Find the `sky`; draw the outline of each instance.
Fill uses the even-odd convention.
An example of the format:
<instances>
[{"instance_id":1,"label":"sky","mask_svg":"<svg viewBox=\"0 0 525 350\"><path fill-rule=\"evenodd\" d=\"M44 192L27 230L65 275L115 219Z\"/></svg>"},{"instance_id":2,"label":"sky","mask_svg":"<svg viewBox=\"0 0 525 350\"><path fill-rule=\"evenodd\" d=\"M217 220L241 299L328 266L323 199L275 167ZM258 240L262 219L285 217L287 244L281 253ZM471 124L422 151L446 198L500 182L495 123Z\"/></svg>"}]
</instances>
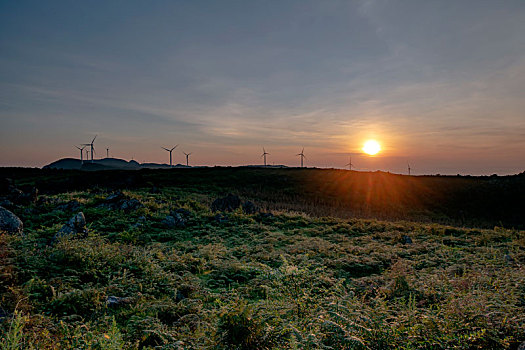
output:
<instances>
[{"instance_id":1,"label":"sky","mask_svg":"<svg viewBox=\"0 0 525 350\"><path fill-rule=\"evenodd\" d=\"M40 167L62 157L80 157L75 145L88 142L96 135L97 157L105 157L107 147L111 156L141 162L169 163L169 153L160 148L180 144L173 154L175 163L185 163L183 152L192 152L190 160L193 165L244 165L261 163L262 146L268 151L268 164L300 165L298 154L304 146L305 166L343 168L351 155L356 170L406 173L409 162L413 174L513 174L525 171L525 1L441 0L281 1L133 1L58 1L0 1L0 166L23 166ZM364 155L361 149L367 139L377 139L383 150L375 156Z\"/></svg>"}]
</instances>

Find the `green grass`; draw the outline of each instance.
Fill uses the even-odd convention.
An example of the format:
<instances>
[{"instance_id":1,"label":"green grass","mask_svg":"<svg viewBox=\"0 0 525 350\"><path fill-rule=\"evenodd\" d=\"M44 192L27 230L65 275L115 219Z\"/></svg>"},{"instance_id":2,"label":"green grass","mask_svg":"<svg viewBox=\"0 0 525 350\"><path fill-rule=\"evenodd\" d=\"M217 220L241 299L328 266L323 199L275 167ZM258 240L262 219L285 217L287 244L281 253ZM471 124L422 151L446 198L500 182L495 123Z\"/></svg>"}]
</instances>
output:
<instances>
[{"instance_id":1,"label":"green grass","mask_svg":"<svg viewBox=\"0 0 525 350\"><path fill-rule=\"evenodd\" d=\"M240 210L227 214L228 222L218 223L208 208L217 192L206 193L197 188L165 187L161 193L151 194L145 188L125 191L128 196L139 199L146 207L130 213L100 207L105 195L99 192L79 191L49 195L47 203L14 210L26 226L25 236L0 235L0 303L7 316L0 324L1 349L31 348L38 349L71 348L88 349L423 349L515 349L525 336L525 231L497 227L490 229L473 229L424 223L317 217L289 210L273 211L274 216L244 215ZM56 210L58 203L73 199L79 200L90 230L88 238L66 237L52 244L53 234L74 214ZM185 228L167 229L162 221L172 208L184 208L192 212ZM107 296L126 298L126 302L116 306L106 304ZM412 239L413 244L402 244L405 235Z\"/></svg>"}]
</instances>

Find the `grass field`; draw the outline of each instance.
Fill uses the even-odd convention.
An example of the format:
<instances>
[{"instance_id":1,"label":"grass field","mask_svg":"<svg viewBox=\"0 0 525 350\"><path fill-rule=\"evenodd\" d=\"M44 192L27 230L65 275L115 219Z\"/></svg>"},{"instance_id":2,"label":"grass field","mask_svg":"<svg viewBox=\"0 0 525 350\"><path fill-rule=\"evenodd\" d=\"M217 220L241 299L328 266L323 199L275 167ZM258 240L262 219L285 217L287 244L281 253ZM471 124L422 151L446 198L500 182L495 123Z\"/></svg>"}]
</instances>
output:
<instances>
[{"instance_id":1,"label":"grass field","mask_svg":"<svg viewBox=\"0 0 525 350\"><path fill-rule=\"evenodd\" d=\"M189 169L157 171L88 173L13 169L7 169L1 175L12 177L20 188L36 185L40 191L38 200L11 209L24 223L24 235L0 234L0 285L1 349L414 349L516 349L525 339L525 239L523 212L524 175L500 178L440 177L407 177L383 173L358 173L332 170L266 169ZM214 199L227 192L235 192L244 200L252 200L262 210L248 215L240 208L232 212L216 213L209 208ZM55 234L79 210L86 216L88 233L54 239ZM120 188L126 200L136 199L142 206L129 210L108 206L108 196ZM166 225L166 216L178 210L184 223L178 226Z\"/></svg>"}]
</instances>

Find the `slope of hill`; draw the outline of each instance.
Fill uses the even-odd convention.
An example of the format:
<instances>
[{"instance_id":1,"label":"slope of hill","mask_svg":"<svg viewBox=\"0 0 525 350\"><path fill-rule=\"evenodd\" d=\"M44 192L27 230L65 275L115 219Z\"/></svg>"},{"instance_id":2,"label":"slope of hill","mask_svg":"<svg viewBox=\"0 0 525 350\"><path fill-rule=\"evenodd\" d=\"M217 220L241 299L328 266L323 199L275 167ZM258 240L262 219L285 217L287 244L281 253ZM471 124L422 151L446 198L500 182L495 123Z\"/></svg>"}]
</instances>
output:
<instances>
[{"instance_id":1,"label":"slope of hill","mask_svg":"<svg viewBox=\"0 0 525 350\"><path fill-rule=\"evenodd\" d=\"M445 200L452 193L463 207L473 200L493 200L493 194L520 195L518 186L523 176L504 178L409 178L389 174L340 172L318 170L214 169L189 169L92 172L24 169L0 169L0 174L12 176L14 185L24 189L39 180L40 195L14 205L12 210L24 222L24 235L0 234L0 333L1 348L58 349L400 349L516 349L525 336L525 231L501 228L475 229L434 224L323 217L320 212L351 203L350 209L367 204L373 209L440 208L429 206L433 199ZM241 206L233 211L213 212L210 205L220 192L242 191ZM259 213L246 200L254 199L262 209ZM64 226L81 211L85 215Z\"/></svg>"},{"instance_id":2,"label":"slope of hill","mask_svg":"<svg viewBox=\"0 0 525 350\"><path fill-rule=\"evenodd\" d=\"M44 166L43 169L81 170L91 171L104 170L137 170L145 168L149 168L153 169L160 168L170 168L170 166L165 164L147 163L141 164L133 160L129 161L116 158L110 158L96 159L92 162L89 160L82 163L78 159L68 158L64 158Z\"/></svg>"},{"instance_id":3,"label":"slope of hill","mask_svg":"<svg viewBox=\"0 0 525 350\"><path fill-rule=\"evenodd\" d=\"M218 195L225 192L237 193L254 201L265 208L292 210L315 216L330 216L344 218L357 217L402 220L427 221L475 227L492 227L497 226L525 228L525 172L519 175L498 177L444 176L407 176L378 172L360 172L343 170L290 168L286 169L232 168L213 168L167 169L130 171L118 170L86 173L77 171L4 168L0 170L0 177L10 177L20 184L35 185L43 193L85 190L92 188L159 188L170 187L195 191L208 195Z\"/></svg>"},{"instance_id":4,"label":"slope of hill","mask_svg":"<svg viewBox=\"0 0 525 350\"><path fill-rule=\"evenodd\" d=\"M65 158L61 159L44 166L43 169L57 169L72 170L76 170L80 169L82 164L80 160L78 159L68 158Z\"/></svg>"}]
</instances>

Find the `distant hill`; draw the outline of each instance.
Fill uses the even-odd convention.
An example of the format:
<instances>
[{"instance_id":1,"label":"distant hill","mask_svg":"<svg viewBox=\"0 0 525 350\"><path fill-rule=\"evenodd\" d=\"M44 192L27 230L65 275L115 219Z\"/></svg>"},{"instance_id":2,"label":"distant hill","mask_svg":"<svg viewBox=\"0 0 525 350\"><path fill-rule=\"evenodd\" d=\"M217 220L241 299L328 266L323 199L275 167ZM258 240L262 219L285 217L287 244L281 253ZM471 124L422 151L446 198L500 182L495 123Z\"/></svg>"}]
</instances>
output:
<instances>
[{"instance_id":1,"label":"distant hill","mask_svg":"<svg viewBox=\"0 0 525 350\"><path fill-rule=\"evenodd\" d=\"M151 169L159 169L170 168L169 164L147 163L139 163L133 160L129 161L116 158L111 158L97 159L92 162L89 160L82 163L79 159L69 158L64 158L44 166L43 169L52 169L75 170L95 171L102 170L128 170ZM186 165L178 164L172 167L175 168L186 168Z\"/></svg>"},{"instance_id":2,"label":"distant hill","mask_svg":"<svg viewBox=\"0 0 525 350\"><path fill-rule=\"evenodd\" d=\"M69 158L65 158L58 160L47 165L42 168L45 169L56 169L75 170L79 170L81 167L81 161L77 159Z\"/></svg>"}]
</instances>

